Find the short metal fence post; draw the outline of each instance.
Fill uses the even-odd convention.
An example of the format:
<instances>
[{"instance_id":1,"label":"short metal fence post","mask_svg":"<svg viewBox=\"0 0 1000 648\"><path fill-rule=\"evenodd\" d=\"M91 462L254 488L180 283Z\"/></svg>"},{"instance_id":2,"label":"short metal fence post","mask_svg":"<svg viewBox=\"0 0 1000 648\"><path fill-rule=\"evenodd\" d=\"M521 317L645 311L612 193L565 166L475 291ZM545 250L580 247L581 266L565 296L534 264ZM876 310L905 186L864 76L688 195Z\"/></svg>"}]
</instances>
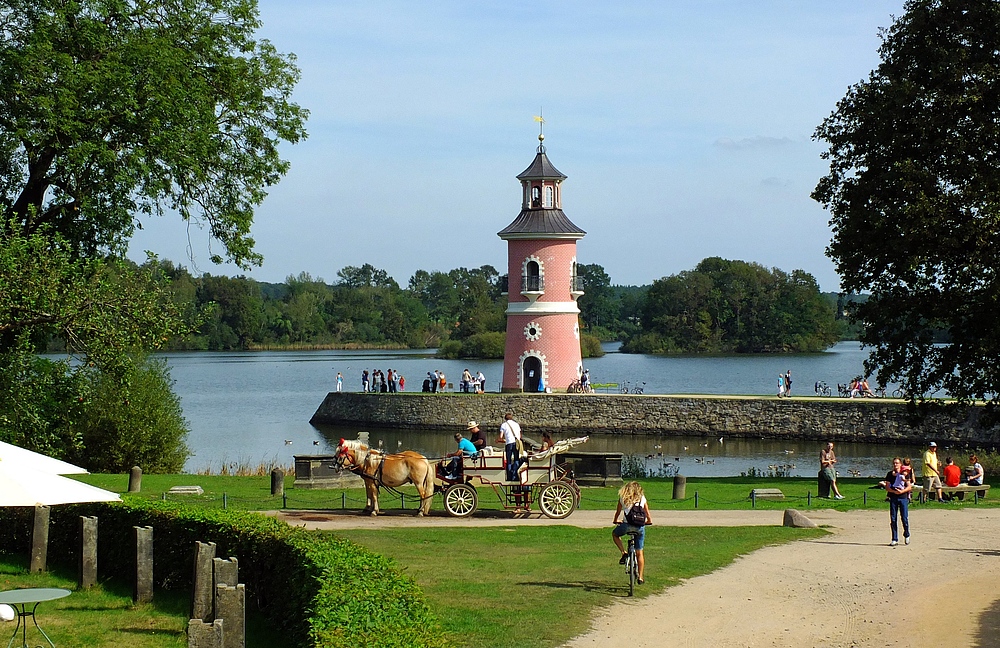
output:
<instances>
[{"instance_id":1,"label":"short metal fence post","mask_svg":"<svg viewBox=\"0 0 1000 648\"><path fill-rule=\"evenodd\" d=\"M405 509L405 500L403 494L400 494L400 498L401 506L402 509Z\"/></svg>"},{"instance_id":2,"label":"short metal fence post","mask_svg":"<svg viewBox=\"0 0 1000 648\"><path fill-rule=\"evenodd\" d=\"M287 508L287 494L283 493L282 496L283 503L282 504L282 508L285 509Z\"/></svg>"},{"instance_id":3,"label":"short metal fence post","mask_svg":"<svg viewBox=\"0 0 1000 648\"><path fill-rule=\"evenodd\" d=\"M755 490L751 490L751 504L752 508L755 508L756 500L756 494Z\"/></svg>"},{"instance_id":4,"label":"short metal fence post","mask_svg":"<svg viewBox=\"0 0 1000 648\"><path fill-rule=\"evenodd\" d=\"M807 506L811 506L811 491L807 491Z\"/></svg>"},{"instance_id":5,"label":"short metal fence post","mask_svg":"<svg viewBox=\"0 0 1000 648\"><path fill-rule=\"evenodd\" d=\"M223 506L224 510L228 508L228 499L227 494L225 491L223 494Z\"/></svg>"},{"instance_id":6,"label":"short metal fence post","mask_svg":"<svg viewBox=\"0 0 1000 648\"><path fill-rule=\"evenodd\" d=\"M696 510L699 506L699 495L698 491L695 491L694 498L694 506Z\"/></svg>"},{"instance_id":7,"label":"short metal fence post","mask_svg":"<svg viewBox=\"0 0 1000 648\"><path fill-rule=\"evenodd\" d=\"M867 506L867 491L864 491L863 494L863 505L866 506Z\"/></svg>"},{"instance_id":8,"label":"short metal fence post","mask_svg":"<svg viewBox=\"0 0 1000 648\"><path fill-rule=\"evenodd\" d=\"M346 509L346 492L342 492L342 510Z\"/></svg>"}]
</instances>

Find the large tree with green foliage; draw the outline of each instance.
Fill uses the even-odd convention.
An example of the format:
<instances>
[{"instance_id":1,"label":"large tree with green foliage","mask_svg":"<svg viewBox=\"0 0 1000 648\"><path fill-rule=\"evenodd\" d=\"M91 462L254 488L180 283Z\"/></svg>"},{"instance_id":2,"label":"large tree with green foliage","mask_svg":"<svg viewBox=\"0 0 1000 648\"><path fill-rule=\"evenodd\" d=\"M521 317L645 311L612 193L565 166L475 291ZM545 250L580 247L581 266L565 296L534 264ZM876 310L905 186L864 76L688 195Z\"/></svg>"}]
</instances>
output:
<instances>
[{"instance_id":1,"label":"large tree with green foliage","mask_svg":"<svg viewBox=\"0 0 1000 648\"><path fill-rule=\"evenodd\" d=\"M288 99L299 74L290 56L280 55L268 41L253 39L260 24L256 0L0 0L0 197L0 204L26 235L46 228L76 245L83 254L123 251L141 215L177 211L184 220L206 223L213 237L223 244L227 258L242 267L261 261L250 234L254 208L289 167L278 154L278 142L304 138L304 111Z\"/></svg>"},{"instance_id":2,"label":"large tree with green foliage","mask_svg":"<svg viewBox=\"0 0 1000 648\"><path fill-rule=\"evenodd\" d=\"M827 253L836 263L845 292L871 292L868 301L852 306L851 315L864 326L861 342L873 349L866 366L883 383L901 381L917 397L943 389L959 399L987 399L1000 404L1000 274L1000 3L995 0L909 0L901 17L882 34L881 63L866 80L852 86L833 112L816 131L815 137L828 143L829 174L820 180L812 196L830 211L833 237ZM950 344L935 345L935 333L944 332Z\"/></svg>"}]
</instances>

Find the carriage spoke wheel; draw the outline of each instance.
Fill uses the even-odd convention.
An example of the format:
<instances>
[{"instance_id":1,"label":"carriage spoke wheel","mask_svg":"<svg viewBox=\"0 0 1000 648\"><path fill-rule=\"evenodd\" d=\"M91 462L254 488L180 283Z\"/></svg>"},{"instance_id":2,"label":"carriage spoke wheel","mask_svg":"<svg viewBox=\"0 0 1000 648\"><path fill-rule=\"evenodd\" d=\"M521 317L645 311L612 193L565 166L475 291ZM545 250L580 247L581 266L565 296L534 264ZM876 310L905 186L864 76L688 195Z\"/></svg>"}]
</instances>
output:
<instances>
[{"instance_id":1,"label":"carriage spoke wheel","mask_svg":"<svg viewBox=\"0 0 1000 648\"><path fill-rule=\"evenodd\" d=\"M553 481L546 485L540 493L539 502L541 510L548 518L561 519L567 517L576 509L577 503L576 494L570 485L561 481Z\"/></svg>"},{"instance_id":2,"label":"carriage spoke wheel","mask_svg":"<svg viewBox=\"0 0 1000 648\"><path fill-rule=\"evenodd\" d=\"M444 492L444 502L445 508L450 515L457 517L466 517L470 515L477 509L478 501L477 495L475 489L467 484L459 483L451 486Z\"/></svg>"}]
</instances>

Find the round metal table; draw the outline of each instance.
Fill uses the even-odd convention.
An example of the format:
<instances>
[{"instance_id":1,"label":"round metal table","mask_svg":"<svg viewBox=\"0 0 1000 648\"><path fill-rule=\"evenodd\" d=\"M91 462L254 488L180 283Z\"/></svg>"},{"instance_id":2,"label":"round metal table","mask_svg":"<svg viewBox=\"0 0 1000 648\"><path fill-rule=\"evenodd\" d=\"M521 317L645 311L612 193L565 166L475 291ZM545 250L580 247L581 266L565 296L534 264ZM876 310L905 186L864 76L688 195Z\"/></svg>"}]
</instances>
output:
<instances>
[{"instance_id":1,"label":"round metal table","mask_svg":"<svg viewBox=\"0 0 1000 648\"><path fill-rule=\"evenodd\" d=\"M11 648L15 641L19 630L22 636L20 648L29 648L26 638L27 626L27 617L31 617L36 628L46 640L52 648L56 646L38 624L35 614L36 609L40 603L63 598L71 594L70 590L55 588L27 588L0 592L0 604L6 604L11 605L18 617L16 626L13 634L6 648ZM32 606L29 611L28 605Z\"/></svg>"}]
</instances>

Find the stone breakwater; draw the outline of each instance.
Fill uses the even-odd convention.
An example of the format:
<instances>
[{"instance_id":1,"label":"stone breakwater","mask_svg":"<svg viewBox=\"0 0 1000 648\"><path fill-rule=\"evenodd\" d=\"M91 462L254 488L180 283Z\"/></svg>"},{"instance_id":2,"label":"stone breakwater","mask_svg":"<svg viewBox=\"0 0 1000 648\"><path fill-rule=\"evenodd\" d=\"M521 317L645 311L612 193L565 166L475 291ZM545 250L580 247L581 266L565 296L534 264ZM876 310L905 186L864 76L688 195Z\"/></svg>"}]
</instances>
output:
<instances>
[{"instance_id":1,"label":"stone breakwater","mask_svg":"<svg viewBox=\"0 0 1000 648\"><path fill-rule=\"evenodd\" d=\"M852 441L883 443L906 442L920 444L929 439L984 445L1000 444L1000 427L981 424L979 407L934 407L922 415L913 412L904 402L881 399L827 399L730 396L661 396L553 394L504 394L416 393L374 394L330 392L309 422L318 424L378 427L464 430L467 421L474 420L489 427L500 424L504 412L511 411L517 420L534 434L545 430L563 436L598 433L638 435L649 434L722 436Z\"/></svg>"}]
</instances>

